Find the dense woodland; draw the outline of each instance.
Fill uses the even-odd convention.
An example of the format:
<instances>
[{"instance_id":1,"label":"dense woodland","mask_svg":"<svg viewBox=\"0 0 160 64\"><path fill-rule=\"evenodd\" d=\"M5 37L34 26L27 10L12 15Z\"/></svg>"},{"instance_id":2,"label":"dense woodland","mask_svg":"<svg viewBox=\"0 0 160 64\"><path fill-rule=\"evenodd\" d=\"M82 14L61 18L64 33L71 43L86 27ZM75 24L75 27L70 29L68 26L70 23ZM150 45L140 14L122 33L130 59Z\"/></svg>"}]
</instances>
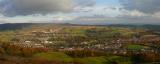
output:
<instances>
[{"instance_id":1,"label":"dense woodland","mask_svg":"<svg viewBox=\"0 0 160 64\"><path fill-rule=\"evenodd\" d=\"M1 24L2 28L0 27L0 61L1 64L147 64L156 63L160 62L160 35L158 25L105 25L96 26L94 25L83 25L63 24Z\"/></svg>"}]
</instances>

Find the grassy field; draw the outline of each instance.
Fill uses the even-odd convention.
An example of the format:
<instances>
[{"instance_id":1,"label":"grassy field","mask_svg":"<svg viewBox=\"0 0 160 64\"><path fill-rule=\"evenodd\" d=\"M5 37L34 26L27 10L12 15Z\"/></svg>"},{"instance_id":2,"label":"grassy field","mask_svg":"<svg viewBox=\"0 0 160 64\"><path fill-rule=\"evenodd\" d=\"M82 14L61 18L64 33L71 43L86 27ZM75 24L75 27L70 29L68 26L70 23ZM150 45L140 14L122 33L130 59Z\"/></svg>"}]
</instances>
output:
<instances>
[{"instance_id":1,"label":"grassy field","mask_svg":"<svg viewBox=\"0 0 160 64\"><path fill-rule=\"evenodd\" d=\"M33 58L33 59L37 59L41 60L39 59L43 60L52 61L56 61L67 62L65 63L69 62L67 63L71 62L75 62L85 64L111 64L115 63L124 64L131 64L130 58L118 56L109 56L105 57L107 56L93 57L89 57L77 58L73 58L61 52L50 52L46 53L39 53L34 55Z\"/></svg>"},{"instance_id":2,"label":"grassy field","mask_svg":"<svg viewBox=\"0 0 160 64\"><path fill-rule=\"evenodd\" d=\"M127 45L126 48L130 50L139 50L144 49L148 49L150 47L140 45L136 45L130 44L132 45Z\"/></svg>"},{"instance_id":3,"label":"grassy field","mask_svg":"<svg viewBox=\"0 0 160 64\"><path fill-rule=\"evenodd\" d=\"M70 57L63 53L59 52L49 52L47 53L39 53L34 55L33 58L38 59L42 59L50 61L55 61L68 62L72 62L73 60L74 59Z\"/></svg>"}]
</instances>

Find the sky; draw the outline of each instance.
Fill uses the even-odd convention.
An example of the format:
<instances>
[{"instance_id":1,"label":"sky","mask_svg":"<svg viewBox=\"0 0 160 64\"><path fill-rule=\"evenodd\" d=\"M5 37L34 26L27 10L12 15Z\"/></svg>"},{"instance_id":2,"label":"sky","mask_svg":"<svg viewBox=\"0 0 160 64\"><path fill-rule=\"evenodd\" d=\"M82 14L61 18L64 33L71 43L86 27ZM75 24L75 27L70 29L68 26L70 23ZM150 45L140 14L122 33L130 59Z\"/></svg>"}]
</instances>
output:
<instances>
[{"instance_id":1,"label":"sky","mask_svg":"<svg viewBox=\"0 0 160 64\"><path fill-rule=\"evenodd\" d=\"M160 0L0 0L0 23L65 23L84 24L160 24Z\"/></svg>"}]
</instances>

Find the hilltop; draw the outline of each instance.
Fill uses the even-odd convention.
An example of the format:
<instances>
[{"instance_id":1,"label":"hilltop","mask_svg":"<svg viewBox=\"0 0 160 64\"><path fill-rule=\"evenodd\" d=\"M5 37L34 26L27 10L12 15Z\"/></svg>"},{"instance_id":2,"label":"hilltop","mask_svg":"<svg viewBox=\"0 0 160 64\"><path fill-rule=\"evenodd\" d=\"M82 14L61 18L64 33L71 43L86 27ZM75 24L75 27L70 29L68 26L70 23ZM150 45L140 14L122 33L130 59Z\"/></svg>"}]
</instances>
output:
<instances>
[{"instance_id":1,"label":"hilltop","mask_svg":"<svg viewBox=\"0 0 160 64\"><path fill-rule=\"evenodd\" d=\"M159 29L160 25L152 25L146 24L142 25L128 24L113 24L99 25L89 25L77 24L63 23L7 23L5 24L0 24L0 31L12 30L16 30L26 28L28 28L32 26L47 26L45 25L54 26L58 25L65 26L101 26L116 27L120 27L129 28L127 27L132 28L144 28L152 30L160 31L160 27Z\"/></svg>"}]
</instances>

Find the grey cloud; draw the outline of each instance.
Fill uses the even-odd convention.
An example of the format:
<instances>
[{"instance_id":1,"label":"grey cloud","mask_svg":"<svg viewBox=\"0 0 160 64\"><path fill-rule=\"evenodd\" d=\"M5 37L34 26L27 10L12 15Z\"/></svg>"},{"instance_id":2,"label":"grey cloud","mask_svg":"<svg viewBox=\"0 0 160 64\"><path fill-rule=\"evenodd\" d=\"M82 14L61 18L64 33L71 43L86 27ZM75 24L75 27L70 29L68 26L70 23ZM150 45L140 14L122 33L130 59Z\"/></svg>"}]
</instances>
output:
<instances>
[{"instance_id":1,"label":"grey cloud","mask_svg":"<svg viewBox=\"0 0 160 64\"><path fill-rule=\"evenodd\" d=\"M84 7L89 6L93 6L95 4L95 0L1 0L0 3L0 13L1 13L6 16L15 16L20 15L24 16L25 15L40 14L47 14L51 13L64 12L72 12L74 8L74 7L79 6Z\"/></svg>"},{"instance_id":2,"label":"grey cloud","mask_svg":"<svg viewBox=\"0 0 160 64\"><path fill-rule=\"evenodd\" d=\"M92 6L96 4L96 0L74 0L77 2L76 5L79 6L79 5L83 7L90 6Z\"/></svg>"},{"instance_id":3,"label":"grey cloud","mask_svg":"<svg viewBox=\"0 0 160 64\"><path fill-rule=\"evenodd\" d=\"M74 5L73 4L73 0L2 0L0 3L0 11L3 15L8 16L24 15L40 14L45 14L57 12L68 12L72 11Z\"/></svg>"},{"instance_id":4,"label":"grey cloud","mask_svg":"<svg viewBox=\"0 0 160 64\"><path fill-rule=\"evenodd\" d=\"M137 10L141 12L147 13L151 13L149 14L154 13L160 11L160 6L159 8L160 4L160 0L119 0L124 7L125 9L130 10Z\"/></svg>"}]
</instances>

